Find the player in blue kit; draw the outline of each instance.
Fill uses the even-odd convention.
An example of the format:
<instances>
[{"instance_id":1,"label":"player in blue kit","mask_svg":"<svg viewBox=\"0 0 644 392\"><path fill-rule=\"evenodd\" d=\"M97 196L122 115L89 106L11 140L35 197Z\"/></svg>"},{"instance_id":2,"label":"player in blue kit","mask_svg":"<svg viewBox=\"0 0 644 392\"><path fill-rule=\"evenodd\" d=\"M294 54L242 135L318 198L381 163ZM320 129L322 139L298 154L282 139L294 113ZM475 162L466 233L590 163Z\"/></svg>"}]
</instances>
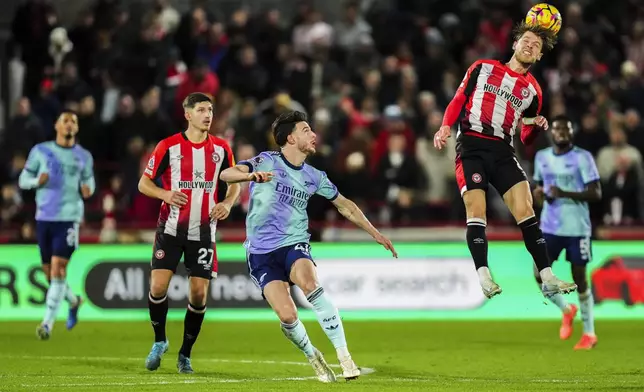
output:
<instances>
[{"instance_id":1,"label":"player in blue kit","mask_svg":"<svg viewBox=\"0 0 644 392\"><path fill-rule=\"evenodd\" d=\"M583 334L575 349L591 349L598 343L594 328L593 299L587 278L586 266L591 260L591 222L588 202L601 200L601 189L598 171L591 153L572 144L573 127L570 120L564 116L559 116L552 121L552 138L555 146L537 152L534 167L534 179L537 183L534 193L535 199L538 203L543 203L541 218L541 229L547 244L548 252L554 262L564 250L566 258L571 264L573 278L578 287L583 327ZM563 311L563 321L560 330L560 339L567 339L571 336L573 321L578 309L574 304L568 304L560 293L546 296ZM541 284L539 274L535 273L536 281Z\"/></svg>"},{"instance_id":2,"label":"player in blue kit","mask_svg":"<svg viewBox=\"0 0 644 392\"><path fill-rule=\"evenodd\" d=\"M89 152L76 143L76 135L79 129L77 116L70 112L63 112L55 123L56 135L55 140L41 143L34 146L30 152L24 168L19 177L19 185L23 190L36 189L36 210L37 236L44 271L50 284L46 297L46 310L44 319L37 329L37 336L44 340L49 338L62 300L66 299L70 305L66 329L71 329L76 325L81 298L73 293L65 281L67 265L73 253L78 248L79 226L84 214L84 199L88 198L95 192L95 181L93 171L93 157Z\"/></svg>"},{"instance_id":3,"label":"player in blue kit","mask_svg":"<svg viewBox=\"0 0 644 392\"><path fill-rule=\"evenodd\" d=\"M353 361L348 350L342 322L338 310L318 282L309 242L307 207L309 198L315 193L330 200L342 215L367 232L397 258L396 252L390 240L383 236L368 220L356 204L340 195L336 187L325 174L304 162L308 155L315 153L316 136L307 122L306 114L299 112L288 112L279 116L272 126L275 141L281 147L281 152L263 152L248 161L240 161L237 165L222 172L220 178L227 183L250 181L250 204L246 222L247 239L245 243L250 276L262 291L265 298L280 319L282 331L307 357L321 382L336 382L336 377L320 352L312 345L304 326L298 318L297 310L289 291L289 285L296 285L302 290L311 304L321 326L335 348L345 379L354 379L360 375L360 370Z\"/></svg>"}]
</instances>

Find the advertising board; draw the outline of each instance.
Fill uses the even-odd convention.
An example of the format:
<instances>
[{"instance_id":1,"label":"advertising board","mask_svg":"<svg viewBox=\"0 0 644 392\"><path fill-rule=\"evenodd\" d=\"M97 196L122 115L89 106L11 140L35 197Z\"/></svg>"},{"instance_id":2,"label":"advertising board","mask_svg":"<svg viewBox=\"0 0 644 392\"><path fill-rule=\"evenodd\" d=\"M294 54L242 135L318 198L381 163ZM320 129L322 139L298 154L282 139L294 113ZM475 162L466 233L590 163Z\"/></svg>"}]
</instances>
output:
<instances>
[{"instance_id":1,"label":"advertising board","mask_svg":"<svg viewBox=\"0 0 644 392\"><path fill-rule=\"evenodd\" d=\"M533 278L532 261L521 242L503 242L490 244L490 267L496 280L503 288L503 294L490 301L484 299L466 246L461 243L400 244L397 249L401 258L391 259L386 251L376 244L332 243L312 244L312 254L317 263L320 282L347 319L558 319L560 315L556 307L545 302ZM80 314L84 320L144 320L148 319L147 302L149 266L151 251L150 245L83 245L74 255L68 270L67 280L71 288L86 299ZM593 246L594 259L588 267L597 305L596 318L631 319L644 319L644 245L637 242L597 242ZM0 246L0 320L37 320L41 318L48 284L40 268L38 247L29 245ZM238 244L219 244L218 248L219 278L213 281L209 291L207 319L245 320L275 319L247 274L244 249ZM170 306L169 319L182 319L185 311L188 280L181 266L169 289ZM552 268L563 279L571 279L570 266L560 260ZM293 289L295 300L302 309L308 307L304 295ZM311 312L304 310L301 318L312 318ZM577 294L568 295L570 302L577 302Z\"/></svg>"}]
</instances>

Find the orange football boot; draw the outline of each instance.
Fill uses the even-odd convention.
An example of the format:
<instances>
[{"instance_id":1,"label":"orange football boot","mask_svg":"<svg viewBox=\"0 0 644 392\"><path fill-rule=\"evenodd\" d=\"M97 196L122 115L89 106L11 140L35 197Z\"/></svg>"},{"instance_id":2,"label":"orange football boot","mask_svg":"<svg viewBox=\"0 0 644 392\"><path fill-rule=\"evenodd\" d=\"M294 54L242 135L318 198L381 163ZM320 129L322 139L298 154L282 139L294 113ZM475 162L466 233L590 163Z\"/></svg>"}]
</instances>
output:
<instances>
[{"instance_id":1,"label":"orange football boot","mask_svg":"<svg viewBox=\"0 0 644 392\"><path fill-rule=\"evenodd\" d=\"M574 350L589 350L593 348L597 343L598 341L597 336L593 335L585 334L583 334L579 342L575 345Z\"/></svg>"},{"instance_id":2,"label":"orange football boot","mask_svg":"<svg viewBox=\"0 0 644 392\"><path fill-rule=\"evenodd\" d=\"M578 311L578 307L574 304L570 304L570 311L563 314L562 323L560 329L560 339L565 340L569 339L572 334L573 330L573 325L575 317Z\"/></svg>"}]
</instances>

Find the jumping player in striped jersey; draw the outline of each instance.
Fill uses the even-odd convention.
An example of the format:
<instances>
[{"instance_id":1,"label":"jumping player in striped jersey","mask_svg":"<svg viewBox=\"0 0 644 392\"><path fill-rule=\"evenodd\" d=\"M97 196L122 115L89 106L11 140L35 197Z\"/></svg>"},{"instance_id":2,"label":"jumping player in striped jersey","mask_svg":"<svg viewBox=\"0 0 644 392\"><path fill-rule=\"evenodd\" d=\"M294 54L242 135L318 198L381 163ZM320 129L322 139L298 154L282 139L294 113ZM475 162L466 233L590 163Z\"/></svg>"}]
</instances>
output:
<instances>
[{"instance_id":1,"label":"jumping player in striped jersey","mask_svg":"<svg viewBox=\"0 0 644 392\"><path fill-rule=\"evenodd\" d=\"M443 148L451 134L451 127L458 122L456 170L456 178L465 206L467 217L467 243L476 267L483 292L488 299L502 292L500 286L494 282L488 268L488 244L486 236L486 192L490 183L500 193L522 231L525 245L539 271L545 295L572 292L578 287L574 284L562 281L553 275L544 237L534 212L529 182L515 155L513 144L515 128L521 123L521 140L527 144L531 143L541 129L548 130L548 121L540 114L542 102L541 89L528 69L541 58L545 49L553 49L556 37L548 30L522 23L514 30L513 57L506 63L489 60L481 60L474 63L468 70L454 97L446 109L442 126L434 136L434 143L437 149Z\"/></svg>"},{"instance_id":2,"label":"jumping player in striped jersey","mask_svg":"<svg viewBox=\"0 0 644 392\"><path fill-rule=\"evenodd\" d=\"M323 382L335 382L336 377L319 350L312 345L304 325L298 318L297 310L289 292L289 285L297 285L304 293L311 304L321 326L336 350L344 378L348 380L357 378L360 373L349 352L341 318L337 309L317 279L309 241L307 207L310 196L317 194L331 201L342 215L367 232L396 258L398 256L390 240L383 236L368 220L356 204L342 196L324 173L310 166L304 162L308 155L315 153L315 134L309 125L305 114L300 112L288 112L279 116L273 125L273 134L276 142L281 148L281 152L264 152L222 172L221 179L229 183L250 181L251 202L246 221L247 239L245 243L249 274L279 318L284 335L305 354L315 371L319 380Z\"/></svg>"},{"instance_id":3,"label":"jumping player in striped jersey","mask_svg":"<svg viewBox=\"0 0 644 392\"><path fill-rule=\"evenodd\" d=\"M73 293L66 282L67 267L72 255L78 246L79 234L79 225L84 215L84 199L91 197L95 190L95 181L93 171L93 159L92 154L76 143L76 136L79 130L77 115L66 110L59 117L55 125L56 135L55 140L38 144L32 148L24 168L19 177L20 189L36 189L36 224L37 238L42 260L43 269L50 284L46 297L46 310L44 319L37 329L37 336L43 340L49 339L62 300L66 299L70 306L66 329L72 329L77 323L78 309L81 303L81 298Z\"/></svg>"},{"instance_id":4,"label":"jumping player in striped jersey","mask_svg":"<svg viewBox=\"0 0 644 392\"><path fill-rule=\"evenodd\" d=\"M593 157L591 153L572 144L573 130L571 121L566 116L559 116L552 121L552 134L553 146L538 152L535 158L533 177L537 185L534 191L535 202L543 205L541 216L541 227L548 246L549 255L556 261L565 249L565 259L571 263L572 276L579 289L579 299L583 324L583 335L574 348L578 350L590 350L598 343L594 328L593 305L593 297L588 283L586 266L592 259L591 240L591 222L588 202L601 200L601 189L599 174ZM563 314L562 324L560 330L560 338L565 340L571 337L574 319L578 309L574 304L568 304L561 294L554 294L546 297L560 308ZM535 274L538 283L542 283L539 274Z\"/></svg>"},{"instance_id":5,"label":"jumping player in striped jersey","mask_svg":"<svg viewBox=\"0 0 644 392\"><path fill-rule=\"evenodd\" d=\"M169 348L165 327L168 308L167 289L182 256L189 275L189 301L184 322L183 342L179 352L177 366L179 373L193 373L190 357L192 347L198 337L206 310L206 300L210 280L217 276L217 258L215 244L216 221L226 219L240 192L238 183L228 186L225 198L221 203L217 197L220 187L226 184L218 180L221 171L236 164L227 141L208 134L213 118L213 107L210 97L201 93L192 93L184 100L183 106L188 124L187 130L164 139L157 145L139 182L139 190L145 195L163 200L160 212L151 265L149 304L150 319L154 330L155 340L146 362L146 369L153 371L160 366L162 356ZM156 181L161 182L161 187L157 186Z\"/></svg>"}]
</instances>

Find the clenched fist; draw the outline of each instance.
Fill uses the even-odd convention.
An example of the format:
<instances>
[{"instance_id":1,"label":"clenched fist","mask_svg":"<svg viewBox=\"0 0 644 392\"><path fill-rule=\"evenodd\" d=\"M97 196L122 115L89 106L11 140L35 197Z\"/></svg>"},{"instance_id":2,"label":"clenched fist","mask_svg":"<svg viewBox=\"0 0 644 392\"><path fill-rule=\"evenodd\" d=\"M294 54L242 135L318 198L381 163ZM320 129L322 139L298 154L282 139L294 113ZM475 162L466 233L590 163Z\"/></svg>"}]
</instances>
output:
<instances>
[{"instance_id":1,"label":"clenched fist","mask_svg":"<svg viewBox=\"0 0 644 392\"><path fill-rule=\"evenodd\" d=\"M273 173L269 172L252 172L254 173L249 173L248 180L253 182L262 183L271 181L273 177Z\"/></svg>"}]
</instances>

